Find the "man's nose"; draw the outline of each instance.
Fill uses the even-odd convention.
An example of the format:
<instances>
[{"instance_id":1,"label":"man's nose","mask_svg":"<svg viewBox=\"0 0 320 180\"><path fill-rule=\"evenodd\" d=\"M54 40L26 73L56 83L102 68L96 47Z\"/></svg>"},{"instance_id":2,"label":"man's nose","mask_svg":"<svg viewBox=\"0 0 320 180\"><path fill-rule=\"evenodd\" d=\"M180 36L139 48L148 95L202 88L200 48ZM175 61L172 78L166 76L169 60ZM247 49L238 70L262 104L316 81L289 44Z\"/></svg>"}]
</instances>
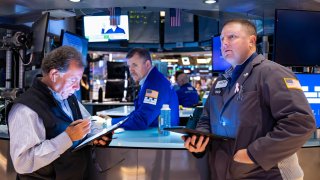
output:
<instances>
[{"instance_id":1,"label":"man's nose","mask_svg":"<svg viewBox=\"0 0 320 180\"><path fill-rule=\"evenodd\" d=\"M76 91L80 89L80 83L75 83L73 87Z\"/></svg>"},{"instance_id":2,"label":"man's nose","mask_svg":"<svg viewBox=\"0 0 320 180\"><path fill-rule=\"evenodd\" d=\"M135 72L133 68L130 67L129 69L130 73L134 73Z\"/></svg>"}]
</instances>

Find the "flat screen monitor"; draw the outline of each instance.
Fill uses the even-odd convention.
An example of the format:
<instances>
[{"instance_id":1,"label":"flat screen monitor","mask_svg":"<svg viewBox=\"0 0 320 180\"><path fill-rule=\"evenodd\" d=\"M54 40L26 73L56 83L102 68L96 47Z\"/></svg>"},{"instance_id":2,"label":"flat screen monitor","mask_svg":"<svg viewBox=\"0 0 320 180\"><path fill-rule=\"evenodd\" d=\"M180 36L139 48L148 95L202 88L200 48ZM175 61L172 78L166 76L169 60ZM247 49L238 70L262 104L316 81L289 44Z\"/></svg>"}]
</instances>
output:
<instances>
[{"instance_id":1,"label":"flat screen monitor","mask_svg":"<svg viewBox=\"0 0 320 180\"><path fill-rule=\"evenodd\" d=\"M319 37L320 27L320 12L314 11L290 10L276 10L275 23L275 40L274 61L285 66L320 66L320 53L319 49L320 35Z\"/></svg>"},{"instance_id":2,"label":"flat screen monitor","mask_svg":"<svg viewBox=\"0 0 320 180\"><path fill-rule=\"evenodd\" d=\"M110 16L84 16L83 20L84 22L84 33L85 37L90 41L88 42L104 42L118 40L129 40L128 15L121 15L120 18L120 24L116 26L114 26L110 25Z\"/></svg>"},{"instance_id":3,"label":"flat screen monitor","mask_svg":"<svg viewBox=\"0 0 320 180\"><path fill-rule=\"evenodd\" d=\"M39 76L40 78L41 74L41 69L34 69L36 70L32 70L26 71L24 73L24 88L28 89L29 88L32 86L34 78Z\"/></svg>"},{"instance_id":4,"label":"flat screen monitor","mask_svg":"<svg viewBox=\"0 0 320 180\"><path fill-rule=\"evenodd\" d=\"M107 78L110 79L125 79L126 77L127 66L126 62L113 62L107 61Z\"/></svg>"},{"instance_id":5,"label":"flat screen monitor","mask_svg":"<svg viewBox=\"0 0 320 180\"><path fill-rule=\"evenodd\" d=\"M62 45L71 46L78 50L82 55L82 60L85 66L87 66L87 60L88 44L88 40L85 38L81 36L71 33L67 31L66 32L62 31L61 36L62 38L61 42Z\"/></svg>"},{"instance_id":6,"label":"flat screen monitor","mask_svg":"<svg viewBox=\"0 0 320 180\"><path fill-rule=\"evenodd\" d=\"M123 98L125 87L124 89L125 81L126 80L107 80L106 84L105 93L105 98L109 98L117 100L121 100Z\"/></svg>"},{"instance_id":7,"label":"flat screen monitor","mask_svg":"<svg viewBox=\"0 0 320 180\"><path fill-rule=\"evenodd\" d=\"M320 74L296 74L297 77L300 82L301 85L309 103L314 114L315 115L316 123L317 128L320 128Z\"/></svg>"},{"instance_id":8,"label":"flat screen monitor","mask_svg":"<svg viewBox=\"0 0 320 180\"><path fill-rule=\"evenodd\" d=\"M216 36L212 38L212 71L215 72L223 72L227 69L231 67L231 65L222 57L221 48L221 43L220 36Z\"/></svg>"},{"instance_id":9,"label":"flat screen monitor","mask_svg":"<svg viewBox=\"0 0 320 180\"><path fill-rule=\"evenodd\" d=\"M33 52L36 53L42 53L44 49L46 38L48 26L49 17L49 13L42 14L40 18L35 21L32 26L32 36Z\"/></svg>"}]
</instances>

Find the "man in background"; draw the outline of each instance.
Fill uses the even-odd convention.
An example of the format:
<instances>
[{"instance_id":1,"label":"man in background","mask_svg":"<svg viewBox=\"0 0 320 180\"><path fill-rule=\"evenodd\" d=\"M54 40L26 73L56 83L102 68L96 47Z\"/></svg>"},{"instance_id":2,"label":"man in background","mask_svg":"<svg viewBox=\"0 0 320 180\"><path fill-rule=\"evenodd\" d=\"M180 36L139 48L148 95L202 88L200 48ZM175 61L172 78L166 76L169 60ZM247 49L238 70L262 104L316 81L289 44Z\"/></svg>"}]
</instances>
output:
<instances>
[{"instance_id":1,"label":"man in background","mask_svg":"<svg viewBox=\"0 0 320 180\"><path fill-rule=\"evenodd\" d=\"M181 105L184 107L193 107L197 105L199 101L199 97L196 89L190 84L188 75L184 73L181 72L176 74L176 81L179 86L179 89L175 92L177 92L178 99L179 101L179 105Z\"/></svg>"},{"instance_id":2,"label":"man in background","mask_svg":"<svg viewBox=\"0 0 320 180\"><path fill-rule=\"evenodd\" d=\"M90 115L76 98L74 94L80 87L80 82L84 69L84 65L81 59L82 55L74 48L66 46L62 46L54 50L46 55L42 62L41 68L43 77L35 78L32 86L23 94L15 100L8 117L10 140L10 153L14 167L18 175L18 179L89 179L88 174L88 168L91 153L89 145L75 152L71 152L74 147L78 145L81 141L90 131L91 122L88 118ZM101 140L95 140L94 144L106 145L110 138L104 135Z\"/></svg>"},{"instance_id":3,"label":"man in background","mask_svg":"<svg viewBox=\"0 0 320 180\"><path fill-rule=\"evenodd\" d=\"M123 30L121 27L120 27L116 25L112 26L110 26L112 27L106 30L103 28L102 27L101 33L104 34L105 34L120 33L125 34L124 28Z\"/></svg>"},{"instance_id":4,"label":"man in background","mask_svg":"<svg viewBox=\"0 0 320 180\"><path fill-rule=\"evenodd\" d=\"M158 117L163 104L169 104L171 111L171 125L174 126L179 125L179 118L178 99L176 93L170 83L163 74L160 73L156 67L152 66L152 62L150 54L146 49L140 48L134 48L128 52L127 57L127 63L130 73L130 74L134 81L138 82L141 87L137 97L134 101L135 110L127 116L130 117L123 126L126 129L137 130L146 129L149 127L158 127ZM114 124L118 122L124 118L111 118L113 119L108 121L108 125Z\"/></svg>"}]
</instances>

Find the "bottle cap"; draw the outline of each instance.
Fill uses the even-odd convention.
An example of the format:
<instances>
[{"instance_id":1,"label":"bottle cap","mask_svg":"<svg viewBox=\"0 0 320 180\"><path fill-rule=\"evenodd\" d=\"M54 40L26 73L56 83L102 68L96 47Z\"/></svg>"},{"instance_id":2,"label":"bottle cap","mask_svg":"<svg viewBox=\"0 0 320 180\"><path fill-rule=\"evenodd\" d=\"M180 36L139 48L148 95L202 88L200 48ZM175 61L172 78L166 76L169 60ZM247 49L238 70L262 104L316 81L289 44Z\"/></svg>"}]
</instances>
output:
<instances>
[{"instance_id":1,"label":"bottle cap","mask_svg":"<svg viewBox=\"0 0 320 180\"><path fill-rule=\"evenodd\" d=\"M169 104L163 104L162 109L170 109Z\"/></svg>"}]
</instances>

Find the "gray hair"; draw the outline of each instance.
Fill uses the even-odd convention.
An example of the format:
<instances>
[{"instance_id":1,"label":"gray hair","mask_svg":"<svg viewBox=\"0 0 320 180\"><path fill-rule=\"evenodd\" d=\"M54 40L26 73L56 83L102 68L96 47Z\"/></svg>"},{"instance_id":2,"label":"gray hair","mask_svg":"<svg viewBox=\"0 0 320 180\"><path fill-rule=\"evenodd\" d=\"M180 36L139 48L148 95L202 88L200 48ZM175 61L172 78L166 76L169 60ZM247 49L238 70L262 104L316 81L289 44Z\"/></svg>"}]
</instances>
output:
<instances>
[{"instance_id":1,"label":"gray hair","mask_svg":"<svg viewBox=\"0 0 320 180\"><path fill-rule=\"evenodd\" d=\"M69 46L62 46L60 47L55 49L49 53L43 58L41 66L42 74L45 75L49 73L51 69L56 69L61 72L66 72L68 69L71 61L75 61L78 66L83 68L84 66L82 59L82 55L74 48Z\"/></svg>"},{"instance_id":2,"label":"gray hair","mask_svg":"<svg viewBox=\"0 0 320 180\"><path fill-rule=\"evenodd\" d=\"M178 77L180 77L184 85L185 84L190 82L189 76L187 74L181 73L183 74L179 74Z\"/></svg>"},{"instance_id":3,"label":"gray hair","mask_svg":"<svg viewBox=\"0 0 320 180\"><path fill-rule=\"evenodd\" d=\"M151 56L148 50L147 50L143 48L134 48L132 49L128 52L128 53L126 57L127 59L131 58L136 54L146 62L146 61L150 61L151 65L152 63L152 61Z\"/></svg>"}]
</instances>

